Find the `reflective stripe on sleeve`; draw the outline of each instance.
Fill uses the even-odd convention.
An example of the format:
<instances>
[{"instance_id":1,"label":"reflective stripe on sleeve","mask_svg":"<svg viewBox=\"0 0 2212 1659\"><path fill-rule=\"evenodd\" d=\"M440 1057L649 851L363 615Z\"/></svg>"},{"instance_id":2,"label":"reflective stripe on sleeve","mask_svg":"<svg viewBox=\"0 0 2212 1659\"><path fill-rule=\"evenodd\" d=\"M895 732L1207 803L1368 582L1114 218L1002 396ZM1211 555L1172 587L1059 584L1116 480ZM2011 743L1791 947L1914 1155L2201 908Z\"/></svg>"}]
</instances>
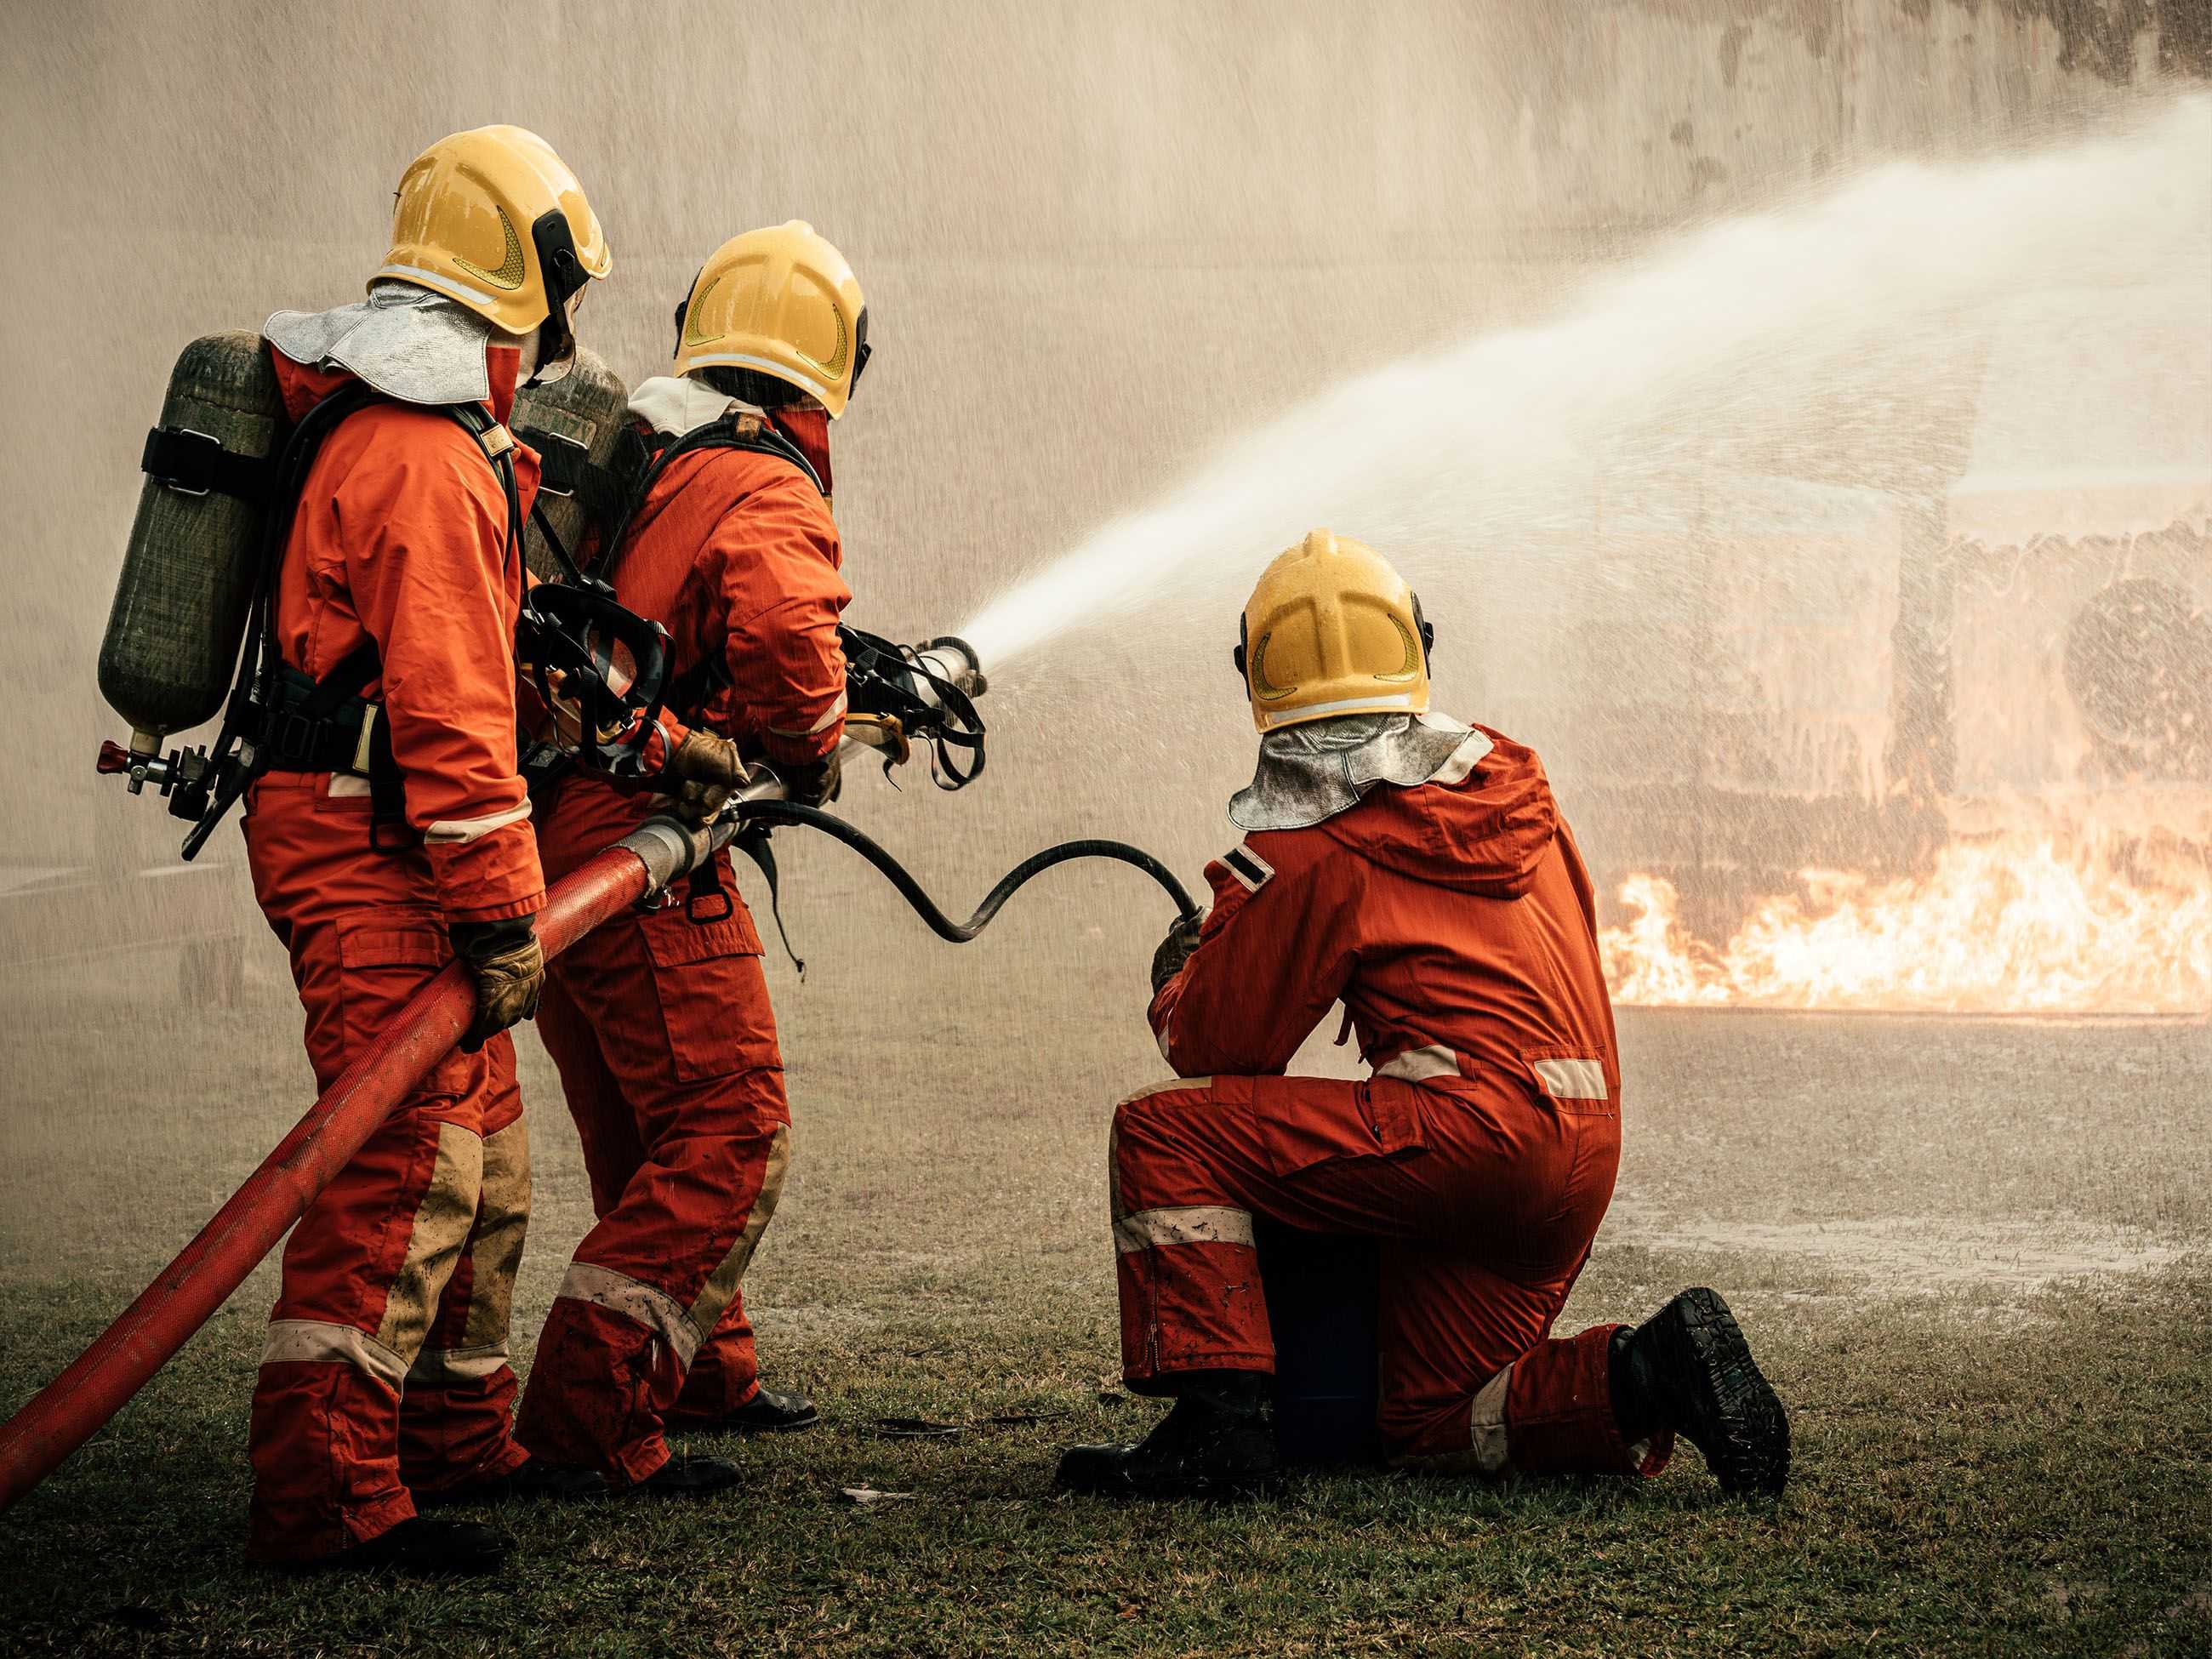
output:
<instances>
[{"instance_id":1,"label":"reflective stripe on sleeve","mask_svg":"<svg viewBox=\"0 0 2212 1659\"><path fill-rule=\"evenodd\" d=\"M317 1321L272 1320L260 1363L264 1365L296 1363L348 1364L398 1392L409 1369L403 1356L372 1336L352 1327Z\"/></svg>"},{"instance_id":2,"label":"reflective stripe on sleeve","mask_svg":"<svg viewBox=\"0 0 2212 1659\"><path fill-rule=\"evenodd\" d=\"M682 1304L668 1294L616 1271L578 1261L568 1267L557 1296L603 1307L653 1331L665 1341L681 1365L688 1369L702 1337Z\"/></svg>"},{"instance_id":3,"label":"reflective stripe on sleeve","mask_svg":"<svg viewBox=\"0 0 2212 1659\"><path fill-rule=\"evenodd\" d=\"M1246 842L1223 854L1220 861L1236 880L1249 892L1255 892L1276 874L1274 868L1254 851Z\"/></svg>"},{"instance_id":4,"label":"reflective stripe on sleeve","mask_svg":"<svg viewBox=\"0 0 2212 1659\"><path fill-rule=\"evenodd\" d=\"M848 695L841 691L828 711L805 731L772 726L769 728L772 735L793 738L818 735L844 716L848 711Z\"/></svg>"},{"instance_id":5,"label":"reflective stripe on sleeve","mask_svg":"<svg viewBox=\"0 0 2212 1659\"><path fill-rule=\"evenodd\" d=\"M424 841L430 844L463 844L471 842L494 831L529 818L532 809L527 799L517 808L471 818L434 821L424 830Z\"/></svg>"},{"instance_id":6,"label":"reflective stripe on sleeve","mask_svg":"<svg viewBox=\"0 0 2212 1659\"><path fill-rule=\"evenodd\" d=\"M1218 1243L1251 1247L1254 1243L1253 1218L1249 1212L1225 1206L1188 1206L1146 1210L1115 1220L1113 1230L1117 1252L1127 1254L1158 1248L1198 1243Z\"/></svg>"},{"instance_id":7,"label":"reflective stripe on sleeve","mask_svg":"<svg viewBox=\"0 0 2212 1659\"><path fill-rule=\"evenodd\" d=\"M1554 1058L1530 1060L1531 1066L1547 1094L1557 1099L1607 1100L1609 1097L1602 1062L1594 1058Z\"/></svg>"}]
</instances>

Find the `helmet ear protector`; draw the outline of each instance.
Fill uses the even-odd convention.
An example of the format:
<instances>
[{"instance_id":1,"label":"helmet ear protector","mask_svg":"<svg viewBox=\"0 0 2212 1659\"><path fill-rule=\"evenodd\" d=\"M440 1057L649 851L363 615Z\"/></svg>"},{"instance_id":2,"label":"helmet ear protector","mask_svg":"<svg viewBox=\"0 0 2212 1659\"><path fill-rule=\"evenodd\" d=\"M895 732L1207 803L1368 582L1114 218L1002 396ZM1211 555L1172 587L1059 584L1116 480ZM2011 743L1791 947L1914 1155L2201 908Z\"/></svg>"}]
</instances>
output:
<instances>
[{"instance_id":1,"label":"helmet ear protector","mask_svg":"<svg viewBox=\"0 0 2212 1659\"><path fill-rule=\"evenodd\" d=\"M564 211L557 208L547 210L532 224L532 235L548 301L548 313L542 325L540 364L566 363L574 354L577 346L568 314L568 302L591 279L575 252L573 229Z\"/></svg>"},{"instance_id":2,"label":"helmet ear protector","mask_svg":"<svg viewBox=\"0 0 2212 1659\"><path fill-rule=\"evenodd\" d=\"M696 275L693 283L688 286L684 298L679 300L673 311L673 325L675 337L672 352L679 355L683 348L684 328L687 315L690 298L692 292L696 291L700 276L703 275L704 264Z\"/></svg>"},{"instance_id":3,"label":"helmet ear protector","mask_svg":"<svg viewBox=\"0 0 2212 1659\"><path fill-rule=\"evenodd\" d=\"M1425 670L1430 667L1435 635L1435 628L1425 617L1418 592L1412 595L1414 617L1422 648ZM1249 684L1247 660L1247 625L1244 617L1239 615L1238 643L1232 649L1232 660L1240 680Z\"/></svg>"},{"instance_id":4,"label":"helmet ear protector","mask_svg":"<svg viewBox=\"0 0 2212 1659\"><path fill-rule=\"evenodd\" d=\"M868 308L864 305L856 318L854 328L854 353L853 371L847 389L848 398L856 390L872 355L872 349L868 338Z\"/></svg>"}]
</instances>

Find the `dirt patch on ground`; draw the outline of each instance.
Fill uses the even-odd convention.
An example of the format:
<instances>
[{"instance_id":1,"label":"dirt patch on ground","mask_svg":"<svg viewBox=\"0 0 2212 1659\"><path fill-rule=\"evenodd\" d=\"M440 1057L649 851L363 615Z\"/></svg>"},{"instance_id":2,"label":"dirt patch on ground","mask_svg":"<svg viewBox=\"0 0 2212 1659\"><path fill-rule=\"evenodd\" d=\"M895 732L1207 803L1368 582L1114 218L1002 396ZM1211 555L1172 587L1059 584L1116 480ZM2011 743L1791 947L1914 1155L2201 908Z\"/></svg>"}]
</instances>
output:
<instances>
[{"instance_id":1,"label":"dirt patch on ground","mask_svg":"<svg viewBox=\"0 0 2212 1659\"><path fill-rule=\"evenodd\" d=\"M1875 1293L1905 1297L1980 1289L2025 1299L2067 1280L2108 1279L2165 1268L2191 1254L2182 1244L2069 1214L1973 1220L1925 1215L1778 1224L1662 1216L1633 1202L1616 1204L1600 1242L1630 1244L1657 1251L1799 1257L1824 1273L1850 1274Z\"/></svg>"}]
</instances>

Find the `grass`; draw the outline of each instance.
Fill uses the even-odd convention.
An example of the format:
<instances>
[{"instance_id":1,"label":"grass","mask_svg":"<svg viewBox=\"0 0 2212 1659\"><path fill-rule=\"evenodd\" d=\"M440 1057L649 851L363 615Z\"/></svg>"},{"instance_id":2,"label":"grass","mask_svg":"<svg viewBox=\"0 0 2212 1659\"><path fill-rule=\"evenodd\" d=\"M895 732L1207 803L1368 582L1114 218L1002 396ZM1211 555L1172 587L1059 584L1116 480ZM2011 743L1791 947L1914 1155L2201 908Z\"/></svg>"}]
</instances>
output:
<instances>
[{"instance_id":1,"label":"grass","mask_svg":"<svg viewBox=\"0 0 2212 1659\"><path fill-rule=\"evenodd\" d=\"M741 1494L712 1504L615 1504L504 1512L519 1558L501 1581L437 1586L382 1577L287 1579L243 1561L245 1405L269 1287L265 1269L109 1429L0 1523L0 1651L25 1652L739 1654L2201 1654L2212 1650L2212 1287L2203 1103L2212 1092L2203 1030L1628 1017L1623 1037L1638 1089L1620 1208L1564 1322L1640 1316L1677 1285L1707 1279L1729 1292L1796 1417L1796 1479L1778 1508L1726 1504L1690 1451L1657 1482L1504 1485L1401 1477L1302 1478L1266 1502L1121 1509L1048 1491L1060 1444L1139 1434L1158 1409L1117 1390L1099 1165L1108 1079L1148 1081L1141 1036L1102 1018L1046 1029L1051 1062L1017 1075L989 1050L941 1042L915 1061L915 1033L847 1031L810 996L786 1020L800 1120L798 1175L749 1285L774 1382L811 1391L831 1420L812 1435L728 1446L749 1475ZM98 1020L56 1015L21 1090L70 1090L72 1113L12 1115L0 1295L0 1409L21 1399L82 1346L297 1107L290 1066L167 1076L159 1127L143 1127L149 1085L100 1051ZM1845 1260L1789 1247L1790 1227L1875 1222L1941 1255L2024 1217L2053 1237L2159 1241L2184 1253L2160 1270L2075 1279L1990 1271L1930 1285L1872 1281ZM534 1053L539 1201L518 1332L526 1352L584 1210L573 1144ZM87 1229L106 1198L48 1193L70 1144L107 1145L137 1174L131 1232ZM280 1057L294 1017L276 997L227 1018L234 1051ZM905 1416L966 1424L951 1440L886 1438L877 1420ZM913 1495L863 1507L845 1487Z\"/></svg>"}]
</instances>

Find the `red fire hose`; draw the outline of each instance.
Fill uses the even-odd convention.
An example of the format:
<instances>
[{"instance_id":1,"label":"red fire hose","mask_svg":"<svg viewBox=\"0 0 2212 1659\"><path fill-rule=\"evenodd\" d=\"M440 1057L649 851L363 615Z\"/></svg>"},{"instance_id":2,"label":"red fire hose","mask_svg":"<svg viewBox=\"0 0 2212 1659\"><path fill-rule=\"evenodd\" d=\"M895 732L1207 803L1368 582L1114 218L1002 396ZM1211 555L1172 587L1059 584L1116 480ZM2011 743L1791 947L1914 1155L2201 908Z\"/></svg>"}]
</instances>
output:
<instances>
[{"instance_id":1,"label":"red fire hose","mask_svg":"<svg viewBox=\"0 0 2212 1659\"><path fill-rule=\"evenodd\" d=\"M411 999L394 1024L336 1080L204 1229L98 1340L0 1430L0 1511L10 1506L105 1425L222 1304L427 1072L451 1050L473 1017L474 992L465 967L453 963ZM684 834L670 820L654 820L554 886L537 924L538 937L550 958L630 904L694 866L735 828L727 819L711 834Z\"/></svg>"}]
</instances>

